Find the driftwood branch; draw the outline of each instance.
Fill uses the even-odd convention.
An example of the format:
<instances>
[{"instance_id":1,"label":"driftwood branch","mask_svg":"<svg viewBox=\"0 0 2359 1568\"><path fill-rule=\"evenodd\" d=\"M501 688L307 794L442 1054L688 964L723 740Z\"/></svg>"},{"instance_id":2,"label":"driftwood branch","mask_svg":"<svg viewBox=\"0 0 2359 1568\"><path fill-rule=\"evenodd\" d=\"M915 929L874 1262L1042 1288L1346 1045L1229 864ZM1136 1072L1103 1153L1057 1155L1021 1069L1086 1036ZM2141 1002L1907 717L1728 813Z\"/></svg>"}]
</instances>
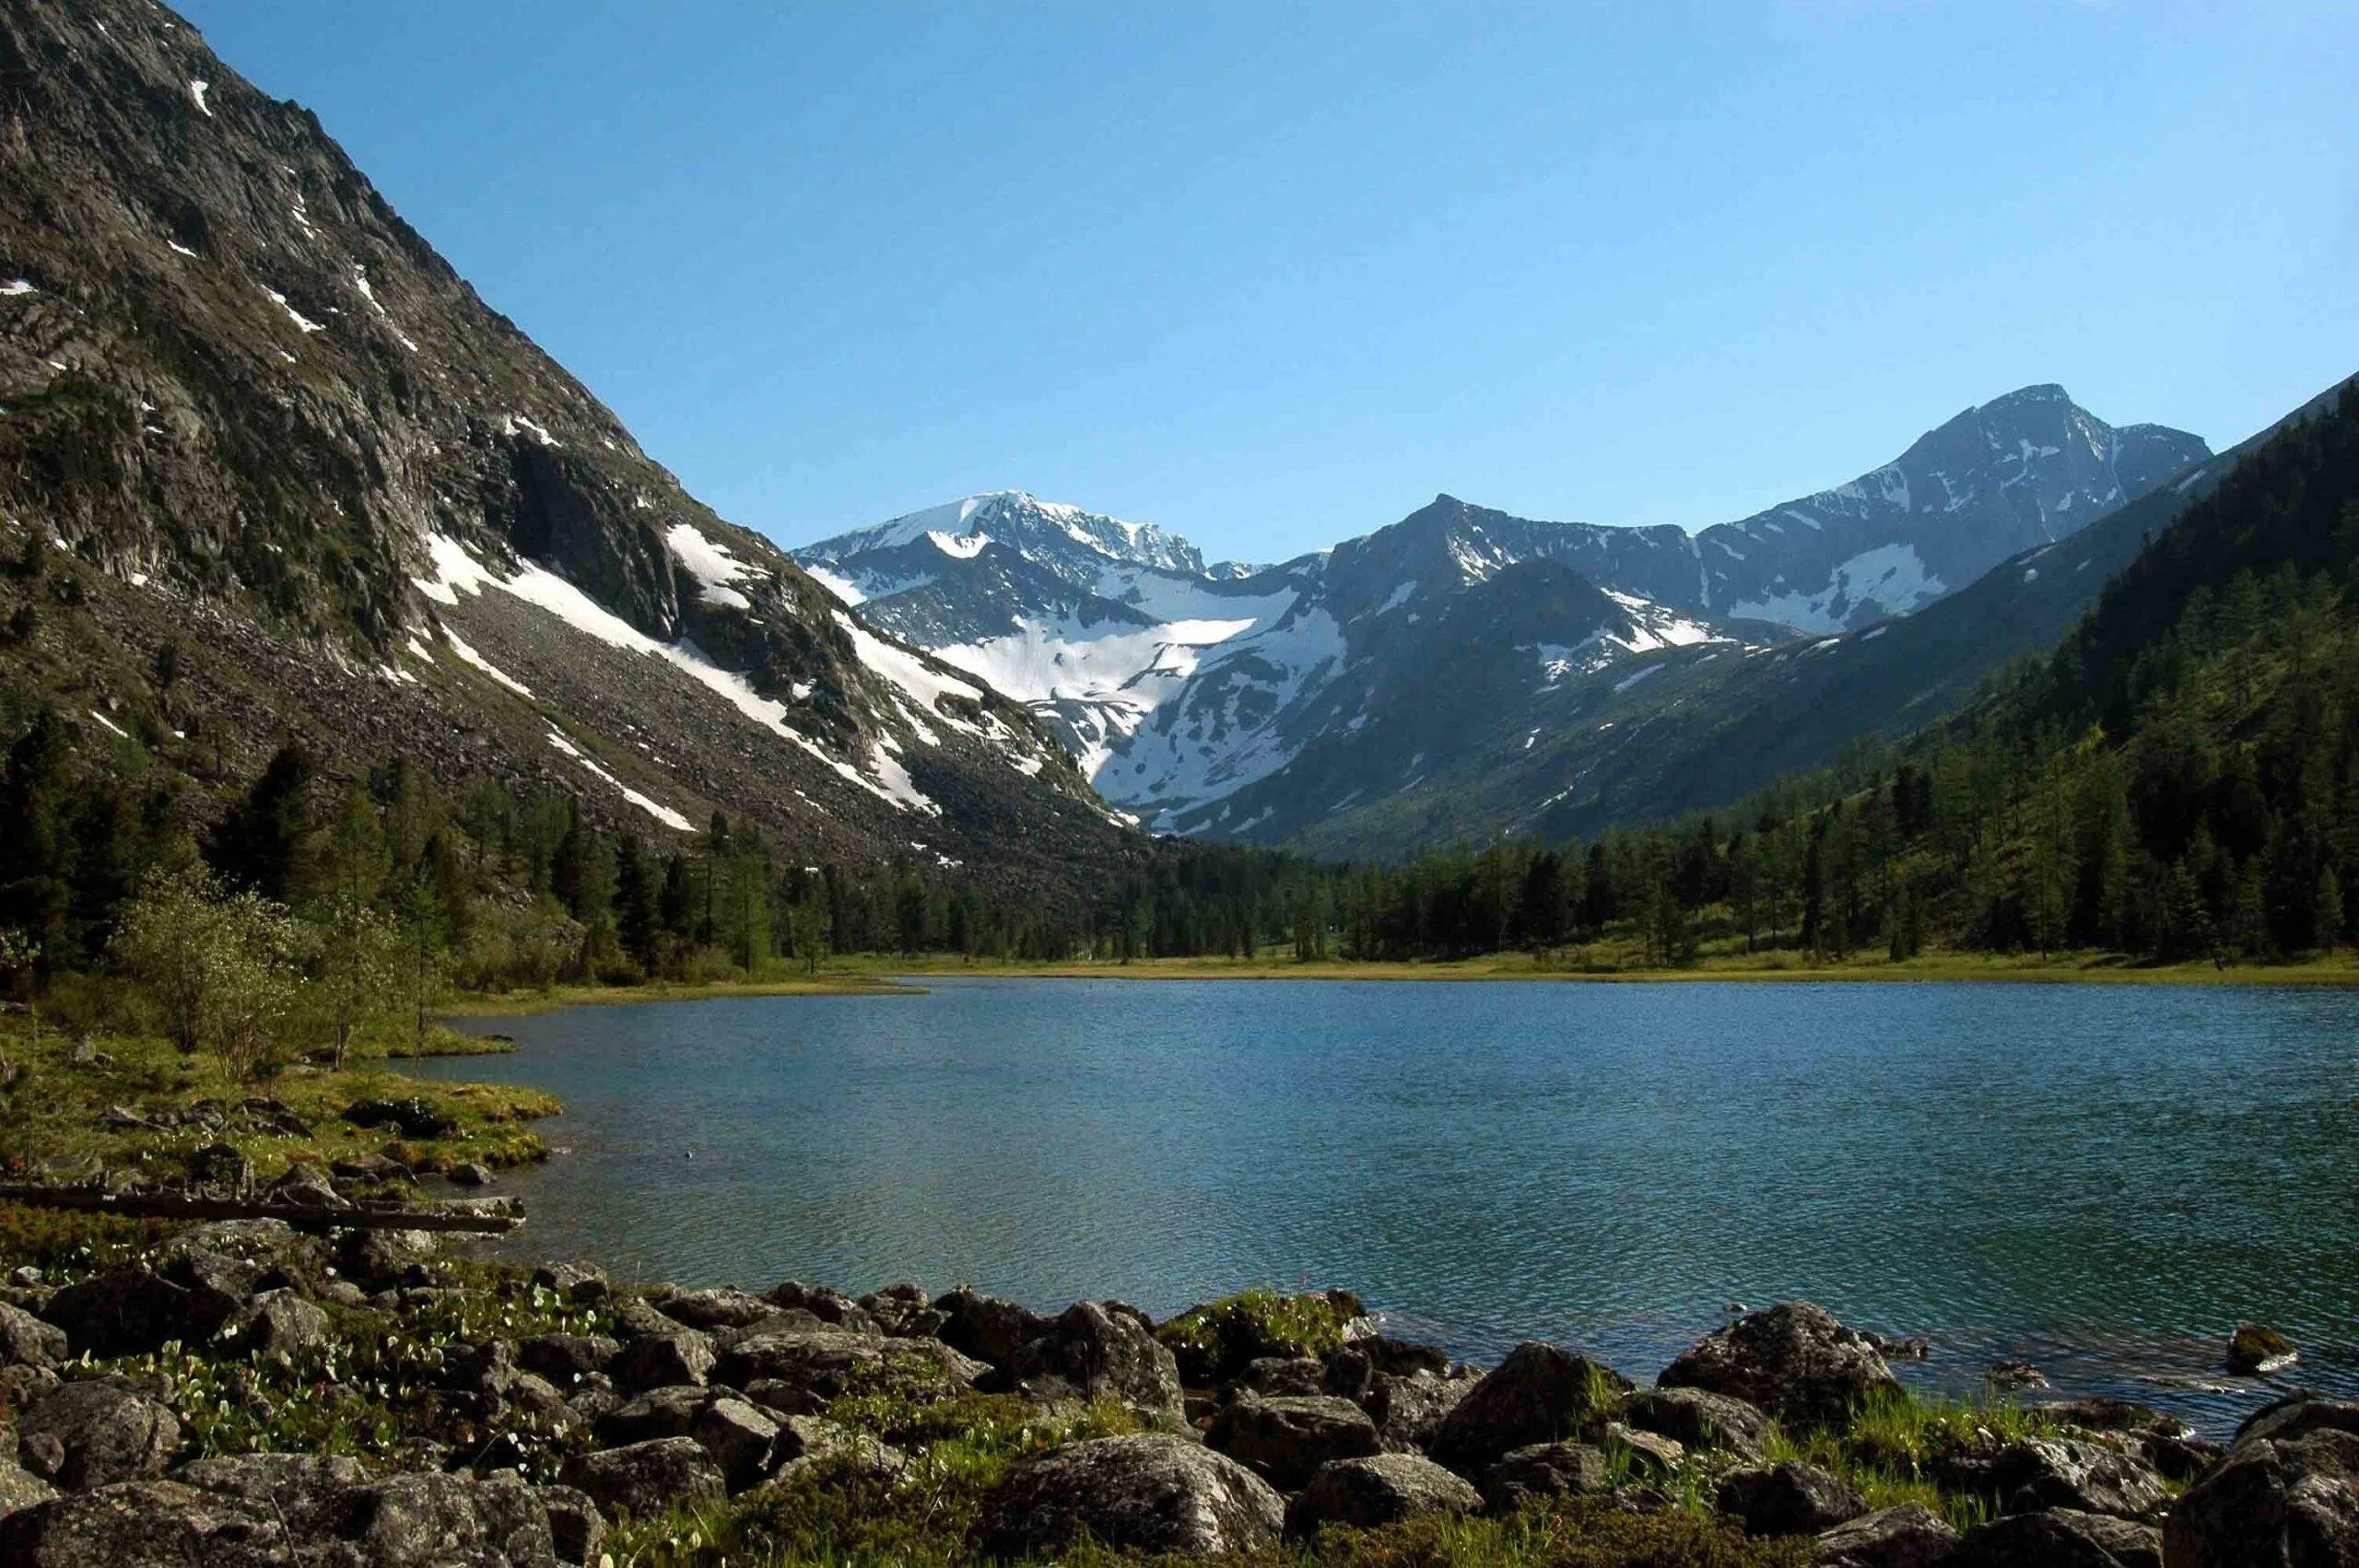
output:
<instances>
[{"instance_id":1,"label":"driftwood branch","mask_svg":"<svg viewBox=\"0 0 2359 1568\"><path fill-rule=\"evenodd\" d=\"M283 1221L299 1229L349 1229L506 1233L524 1223L522 1214L480 1213L458 1209L324 1208L195 1197L166 1193L115 1193L95 1188L0 1184L0 1200L34 1206L121 1214L127 1217L205 1221L264 1219Z\"/></svg>"}]
</instances>

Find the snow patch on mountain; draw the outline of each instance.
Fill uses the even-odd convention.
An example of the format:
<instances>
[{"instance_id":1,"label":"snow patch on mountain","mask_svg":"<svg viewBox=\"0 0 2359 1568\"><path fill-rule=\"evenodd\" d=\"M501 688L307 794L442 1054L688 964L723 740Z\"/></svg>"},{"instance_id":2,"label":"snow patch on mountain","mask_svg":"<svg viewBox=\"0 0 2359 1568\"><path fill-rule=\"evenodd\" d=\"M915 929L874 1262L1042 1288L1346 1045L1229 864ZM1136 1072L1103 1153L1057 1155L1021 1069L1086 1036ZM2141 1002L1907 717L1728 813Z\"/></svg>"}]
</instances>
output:
<instances>
[{"instance_id":1,"label":"snow patch on mountain","mask_svg":"<svg viewBox=\"0 0 2359 1568\"><path fill-rule=\"evenodd\" d=\"M456 608L463 593L473 597L495 590L544 611L576 630L616 648L665 661L713 692L748 720L818 760L848 782L903 808L939 813L940 808L916 790L898 764L872 777L830 754L789 723L786 705L756 692L744 676L713 664L690 642L663 643L640 631L566 579L530 561L521 563L513 574L502 577L478 560L454 538L434 532L426 541L435 575L412 580L421 594L434 603Z\"/></svg>"},{"instance_id":2,"label":"snow patch on mountain","mask_svg":"<svg viewBox=\"0 0 2359 1568\"><path fill-rule=\"evenodd\" d=\"M1731 605L1729 612L1735 616L1776 622L1811 632L1838 632L1864 620L1910 613L1943 596L1950 590L1928 568L1912 544L1887 544L1855 555L1835 567L1825 585L1812 592L1789 591Z\"/></svg>"},{"instance_id":3,"label":"snow patch on mountain","mask_svg":"<svg viewBox=\"0 0 2359 1568\"><path fill-rule=\"evenodd\" d=\"M920 740L928 744L941 743L926 721L936 720L966 733L982 735L979 725L939 706L947 697L980 705L983 694L973 686L936 672L916 655L880 638L849 615L839 611L835 620L852 641L861 662L886 679L897 690L904 710Z\"/></svg>"},{"instance_id":4,"label":"snow patch on mountain","mask_svg":"<svg viewBox=\"0 0 2359 1568\"><path fill-rule=\"evenodd\" d=\"M1133 733L1155 708L1194 673L1203 651L1249 632L1256 620L1180 620L1118 633L1069 617L1018 618L1008 635L934 649L935 658L973 674L997 690L1062 721L1074 739L1076 755L1086 775L1096 776L1118 742Z\"/></svg>"},{"instance_id":5,"label":"snow patch on mountain","mask_svg":"<svg viewBox=\"0 0 2359 1568\"><path fill-rule=\"evenodd\" d=\"M1096 777L1102 791L1125 803L1159 804L1158 825L1167 822L1177 806L1219 799L1279 769L1296 755L1309 736L1277 721L1337 673L1349 650L1341 626L1326 609L1289 614L1278 625L1221 645L1216 655L1203 661L1177 700L1158 706L1150 723L1140 728L1116 766L1102 766Z\"/></svg>"},{"instance_id":6,"label":"snow patch on mountain","mask_svg":"<svg viewBox=\"0 0 2359 1568\"><path fill-rule=\"evenodd\" d=\"M442 634L445 642L458 658L508 689L529 699L534 699L534 694L522 683L506 674L446 626Z\"/></svg>"},{"instance_id":7,"label":"snow patch on mountain","mask_svg":"<svg viewBox=\"0 0 2359 1568\"><path fill-rule=\"evenodd\" d=\"M693 832L696 825L684 814L655 801L642 792L626 784L582 752L563 732L552 728L546 737L553 747L579 763L583 768L618 791L625 800L667 826L683 833Z\"/></svg>"}]
</instances>

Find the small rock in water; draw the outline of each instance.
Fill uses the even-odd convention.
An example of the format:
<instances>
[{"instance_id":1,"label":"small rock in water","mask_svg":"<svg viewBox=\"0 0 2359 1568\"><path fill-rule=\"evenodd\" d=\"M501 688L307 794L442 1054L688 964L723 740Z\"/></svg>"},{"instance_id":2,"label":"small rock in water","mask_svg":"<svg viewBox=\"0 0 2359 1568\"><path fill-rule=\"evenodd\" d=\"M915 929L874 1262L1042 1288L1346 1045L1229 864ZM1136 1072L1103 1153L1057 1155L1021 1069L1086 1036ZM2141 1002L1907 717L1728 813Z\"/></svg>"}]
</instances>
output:
<instances>
[{"instance_id":1,"label":"small rock in water","mask_svg":"<svg viewBox=\"0 0 2359 1568\"><path fill-rule=\"evenodd\" d=\"M2260 1325L2246 1325L2238 1327L2230 1339L2226 1359L2227 1369L2240 1375L2264 1375L2292 1365L2299 1359L2295 1345L2275 1331Z\"/></svg>"},{"instance_id":2,"label":"small rock in water","mask_svg":"<svg viewBox=\"0 0 2359 1568\"><path fill-rule=\"evenodd\" d=\"M482 1188L491 1184L493 1177L489 1168L480 1163L469 1162L454 1166L448 1174L447 1179L453 1185L471 1188Z\"/></svg>"},{"instance_id":3,"label":"small rock in water","mask_svg":"<svg viewBox=\"0 0 2359 1568\"><path fill-rule=\"evenodd\" d=\"M2010 1389L2049 1387L2048 1381L2040 1370L2029 1363L2018 1361L2000 1361L1991 1364L1985 1373L1985 1380L1992 1388Z\"/></svg>"}]
</instances>

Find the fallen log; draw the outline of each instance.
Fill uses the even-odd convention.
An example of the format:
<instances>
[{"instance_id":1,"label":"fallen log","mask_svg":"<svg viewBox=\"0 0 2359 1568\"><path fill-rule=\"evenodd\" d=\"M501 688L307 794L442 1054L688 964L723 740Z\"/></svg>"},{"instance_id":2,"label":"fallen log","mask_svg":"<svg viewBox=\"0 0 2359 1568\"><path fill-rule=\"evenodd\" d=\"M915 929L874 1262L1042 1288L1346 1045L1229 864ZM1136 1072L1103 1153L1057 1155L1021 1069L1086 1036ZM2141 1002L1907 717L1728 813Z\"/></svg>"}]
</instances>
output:
<instances>
[{"instance_id":1,"label":"fallen log","mask_svg":"<svg viewBox=\"0 0 2359 1568\"><path fill-rule=\"evenodd\" d=\"M525 1223L521 1213L485 1213L459 1208L404 1209L358 1207L335 1209L196 1197L170 1193L117 1193L97 1188L0 1184L0 1201L41 1207L113 1213L127 1217L201 1221L264 1219L283 1221L298 1228L437 1231L495 1234L510 1232Z\"/></svg>"}]
</instances>

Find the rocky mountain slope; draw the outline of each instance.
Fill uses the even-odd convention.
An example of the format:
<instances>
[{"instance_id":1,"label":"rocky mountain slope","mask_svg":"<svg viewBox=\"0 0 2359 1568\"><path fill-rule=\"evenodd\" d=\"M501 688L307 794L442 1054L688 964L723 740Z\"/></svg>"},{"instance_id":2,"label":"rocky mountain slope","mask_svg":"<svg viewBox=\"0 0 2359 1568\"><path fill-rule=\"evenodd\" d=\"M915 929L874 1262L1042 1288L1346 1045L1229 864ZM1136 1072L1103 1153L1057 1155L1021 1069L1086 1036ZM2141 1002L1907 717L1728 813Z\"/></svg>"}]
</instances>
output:
<instances>
[{"instance_id":1,"label":"rocky mountain slope","mask_svg":"<svg viewBox=\"0 0 2359 1568\"><path fill-rule=\"evenodd\" d=\"M1855 628L1918 609L1975 580L2006 557L2069 536L2210 455L2200 438L2149 423L2113 427L2073 403L2061 386L2038 384L1965 411L1918 439L1898 459L1844 485L1700 532L1696 540L1705 575L1698 608L1775 621L1817 634Z\"/></svg>"},{"instance_id":2,"label":"rocky mountain slope","mask_svg":"<svg viewBox=\"0 0 2359 1568\"><path fill-rule=\"evenodd\" d=\"M598 401L473 291L391 208L304 108L266 98L219 60L183 21L144 0L4 0L0 27L0 547L16 558L8 644L0 653L13 704L62 699L100 746L124 743L199 778L248 777L282 736L298 736L347 774L400 749L451 783L481 775L580 791L591 811L660 837L702 825L716 808L759 822L815 858L977 861L1010 877L1060 876L1075 860L1135 854L1067 755L1022 707L863 625L766 540L719 520L650 458Z\"/></svg>"},{"instance_id":3,"label":"rocky mountain slope","mask_svg":"<svg viewBox=\"0 0 2359 1568\"><path fill-rule=\"evenodd\" d=\"M799 557L866 614L1036 709L1058 730L1103 793L1159 828L1216 837L1396 852L1470 825L1460 779L1494 801L1479 821L1521 820L1570 801L1561 778L1509 804L1527 769L1660 707L1654 674L1921 611L2020 552L2068 539L2207 454L2201 439L2154 426L2109 427L2052 386L2034 386L1957 415L1888 463L1845 485L1699 532L1531 521L1442 497L1397 523L1273 568L1203 568L1191 546L1165 532L1012 494L975 497L807 546ZM1612 737L1616 754L1676 756L1675 766L1642 768L1648 790L1716 798L1730 771L1649 721ZM1899 715L1827 714L1778 732L1780 766L1812 764ZM1927 716L2020 643L1997 624L1906 708ZM1422 788L1447 803L1425 815L1382 802ZM1649 809L1636 792L1601 806L1608 821ZM1342 817L1391 824L1376 833L1323 827ZM1738 715L1706 713L1697 732L1715 733Z\"/></svg>"},{"instance_id":4,"label":"rocky mountain slope","mask_svg":"<svg viewBox=\"0 0 2359 1568\"><path fill-rule=\"evenodd\" d=\"M1790 774L1825 766L1860 739L1902 737L1963 707L2009 661L2050 649L2148 547L2274 433L2319 412L2340 392L2325 392L2234 447L2204 459L2077 532L2013 556L1958 591L1919 611L1855 631L1774 646L1674 648L1595 679L1560 685L1514 723L1496 723L1404 786L1348 810L1299 816L1292 838L1316 853L1397 857L1420 845L1482 842L1509 833L1552 842L1730 803ZM1365 779L1372 761L1341 748L1302 758L1289 773L1299 778ZM1226 803L1237 813L1262 812L1273 803L1247 790Z\"/></svg>"}]
</instances>

